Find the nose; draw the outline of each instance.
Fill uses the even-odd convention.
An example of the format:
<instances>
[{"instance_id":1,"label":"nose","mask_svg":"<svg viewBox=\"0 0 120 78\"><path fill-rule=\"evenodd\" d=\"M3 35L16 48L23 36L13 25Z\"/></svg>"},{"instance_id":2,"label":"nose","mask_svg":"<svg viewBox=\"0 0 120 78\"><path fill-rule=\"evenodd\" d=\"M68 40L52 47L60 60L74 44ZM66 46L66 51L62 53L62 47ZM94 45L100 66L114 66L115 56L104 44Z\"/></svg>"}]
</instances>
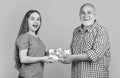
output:
<instances>
[{"instance_id":1,"label":"nose","mask_svg":"<svg viewBox=\"0 0 120 78\"><path fill-rule=\"evenodd\" d=\"M36 20L35 19L34 24L38 24L38 21Z\"/></svg>"},{"instance_id":2,"label":"nose","mask_svg":"<svg viewBox=\"0 0 120 78\"><path fill-rule=\"evenodd\" d=\"M89 15L86 13L85 12L84 17L87 17Z\"/></svg>"},{"instance_id":3,"label":"nose","mask_svg":"<svg viewBox=\"0 0 120 78\"><path fill-rule=\"evenodd\" d=\"M33 21L36 23L39 21L36 19Z\"/></svg>"}]
</instances>

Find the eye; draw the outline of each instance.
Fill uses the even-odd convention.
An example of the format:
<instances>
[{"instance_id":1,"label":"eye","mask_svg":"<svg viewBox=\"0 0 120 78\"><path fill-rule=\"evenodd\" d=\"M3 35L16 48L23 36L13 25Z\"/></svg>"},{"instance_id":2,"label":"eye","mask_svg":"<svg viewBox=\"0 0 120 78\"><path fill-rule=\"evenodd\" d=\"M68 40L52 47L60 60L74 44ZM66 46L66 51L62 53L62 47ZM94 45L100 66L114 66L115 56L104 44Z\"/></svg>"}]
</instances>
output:
<instances>
[{"instance_id":1,"label":"eye","mask_svg":"<svg viewBox=\"0 0 120 78\"><path fill-rule=\"evenodd\" d=\"M81 13L80 11L80 14L84 14L86 13L82 11Z\"/></svg>"},{"instance_id":2,"label":"eye","mask_svg":"<svg viewBox=\"0 0 120 78\"><path fill-rule=\"evenodd\" d=\"M37 21L40 21L40 18L37 18Z\"/></svg>"},{"instance_id":3,"label":"eye","mask_svg":"<svg viewBox=\"0 0 120 78\"><path fill-rule=\"evenodd\" d=\"M34 20L34 17L30 17L31 20Z\"/></svg>"},{"instance_id":4,"label":"eye","mask_svg":"<svg viewBox=\"0 0 120 78\"><path fill-rule=\"evenodd\" d=\"M92 12L88 11L88 14L92 14Z\"/></svg>"}]
</instances>

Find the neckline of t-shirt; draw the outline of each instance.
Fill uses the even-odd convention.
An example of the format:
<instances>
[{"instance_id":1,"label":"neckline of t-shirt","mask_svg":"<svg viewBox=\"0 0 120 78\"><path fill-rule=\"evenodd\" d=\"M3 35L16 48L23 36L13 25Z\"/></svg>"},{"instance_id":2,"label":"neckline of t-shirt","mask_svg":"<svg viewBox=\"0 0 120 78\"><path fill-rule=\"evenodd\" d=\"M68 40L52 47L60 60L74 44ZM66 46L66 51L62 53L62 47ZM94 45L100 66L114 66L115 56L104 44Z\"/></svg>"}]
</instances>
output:
<instances>
[{"instance_id":1,"label":"neckline of t-shirt","mask_svg":"<svg viewBox=\"0 0 120 78\"><path fill-rule=\"evenodd\" d=\"M33 37L39 39L39 36L34 36L28 32L27 34L28 34Z\"/></svg>"}]
</instances>

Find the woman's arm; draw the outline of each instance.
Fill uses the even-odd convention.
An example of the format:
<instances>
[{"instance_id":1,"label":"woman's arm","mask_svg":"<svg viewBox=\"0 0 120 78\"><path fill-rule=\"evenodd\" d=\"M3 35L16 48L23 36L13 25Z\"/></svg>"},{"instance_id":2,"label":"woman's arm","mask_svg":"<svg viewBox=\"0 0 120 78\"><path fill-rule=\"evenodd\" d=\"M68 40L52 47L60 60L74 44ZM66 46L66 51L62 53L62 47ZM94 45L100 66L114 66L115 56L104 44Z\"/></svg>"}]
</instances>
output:
<instances>
[{"instance_id":1,"label":"woman's arm","mask_svg":"<svg viewBox=\"0 0 120 78\"><path fill-rule=\"evenodd\" d=\"M52 62L51 58L47 56L41 57L35 57L27 56L27 53L28 49L23 49L25 50L20 50L19 54L20 58L19 56L21 63L33 63L42 61L43 62Z\"/></svg>"}]
</instances>

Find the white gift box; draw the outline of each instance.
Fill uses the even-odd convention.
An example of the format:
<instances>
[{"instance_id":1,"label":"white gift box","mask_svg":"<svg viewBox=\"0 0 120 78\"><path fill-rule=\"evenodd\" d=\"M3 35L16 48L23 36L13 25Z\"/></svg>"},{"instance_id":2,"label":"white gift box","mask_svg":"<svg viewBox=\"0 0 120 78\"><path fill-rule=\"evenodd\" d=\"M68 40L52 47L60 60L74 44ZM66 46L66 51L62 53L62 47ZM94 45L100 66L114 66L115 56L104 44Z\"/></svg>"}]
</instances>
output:
<instances>
[{"instance_id":1,"label":"white gift box","mask_svg":"<svg viewBox=\"0 0 120 78\"><path fill-rule=\"evenodd\" d=\"M52 57L53 61L54 62L58 62L59 57L54 55L50 55L48 56Z\"/></svg>"},{"instance_id":2,"label":"white gift box","mask_svg":"<svg viewBox=\"0 0 120 78\"><path fill-rule=\"evenodd\" d=\"M60 48L56 49L58 50L53 49L49 49L49 56L52 57L52 58L54 62L58 62L58 59L63 58L64 58L69 55L71 54L71 50L69 49L64 50Z\"/></svg>"},{"instance_id":3,"label":"white gift box","mask_svg":"<svg viewBox=\"0 0 120 78\"><path fill-rule=\"evenodd\" d=\"M49 49L49 56L52 57L53 61L54 62L58 62L59 57L57 55L54 49Z\"/></svg>"},{"instance_id":4,"label":"white gift box","mask_svg":"<svg viewBox=\"0 0 120 78\"><path fill-rule=\"evenodd\" d=\"M71 55L71 50L69 49L65 50L64 51L65 55Z\"/></svg>"}]
</instances>

